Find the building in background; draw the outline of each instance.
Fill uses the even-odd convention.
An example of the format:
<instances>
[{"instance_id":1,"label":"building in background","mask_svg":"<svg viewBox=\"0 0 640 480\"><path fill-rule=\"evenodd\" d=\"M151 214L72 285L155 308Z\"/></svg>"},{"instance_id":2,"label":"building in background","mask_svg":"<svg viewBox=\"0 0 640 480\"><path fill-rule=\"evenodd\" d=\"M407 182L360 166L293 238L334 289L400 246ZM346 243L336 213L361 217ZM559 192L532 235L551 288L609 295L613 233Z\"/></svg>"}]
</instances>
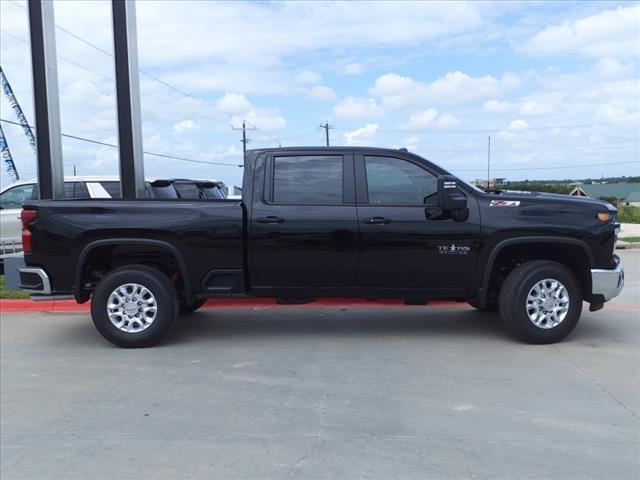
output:
<instances>
[{"instance_id":1,"label":"building in background","mask_svg":"<svg viewBox=\"0 0 640 480\"><path fill-rule=\"evenodd\" d=\"M592 198L614 199L619 202L628 205L640 206L640 183L628 183L620 182L618 183L584 184L578 185L570 192L570 195L588 197Z\"/></svg>"}]
</instances>

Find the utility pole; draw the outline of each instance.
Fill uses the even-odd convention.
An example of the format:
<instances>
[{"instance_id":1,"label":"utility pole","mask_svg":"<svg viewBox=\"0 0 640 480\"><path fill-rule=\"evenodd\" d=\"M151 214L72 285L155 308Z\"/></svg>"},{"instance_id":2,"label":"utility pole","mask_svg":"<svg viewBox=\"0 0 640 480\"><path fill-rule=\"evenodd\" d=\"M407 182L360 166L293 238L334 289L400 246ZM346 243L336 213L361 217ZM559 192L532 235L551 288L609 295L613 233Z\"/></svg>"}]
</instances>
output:
<instances>
[{"instance_id":1,"label":"utility pole","mask_svg":"<svg viewBox=\"0 0 640 480\"><path fill-rule=\"evenodd\" d=\"M490 188L490 167L491 147L491 138L489 135L488 140L488 146L487 167L487 190L491 189Z\"/></svg>"},{"instance_id":2,"label":"utility pole","mask_svg":"<svg viewBox=\"0 0 640 480\"><path fill-rule=\"evenodd\" d=\"M246 121L243 120L241 128L232 127L232 130L242 130L242 139L241 141L243 145L243 159L246 159L247 144L250 140L246 138L246 131L249 130L256 130L256 127L252 127L248 128L246 126Z\"/></svg>"},{"instance_id":3,"label":"utility pole","mask_svg":"<svg viewBox=\"0 0 640 480\"><path fill-rule=\"evenodd\" d=\"M326 146L328 146L330 145L329 136L329 130L333 128L329 123L330 122L326 121L325 124L321 124L318 128L318 130L320 129L324 129L325 131Z\"/></svg>"}]
</instances>

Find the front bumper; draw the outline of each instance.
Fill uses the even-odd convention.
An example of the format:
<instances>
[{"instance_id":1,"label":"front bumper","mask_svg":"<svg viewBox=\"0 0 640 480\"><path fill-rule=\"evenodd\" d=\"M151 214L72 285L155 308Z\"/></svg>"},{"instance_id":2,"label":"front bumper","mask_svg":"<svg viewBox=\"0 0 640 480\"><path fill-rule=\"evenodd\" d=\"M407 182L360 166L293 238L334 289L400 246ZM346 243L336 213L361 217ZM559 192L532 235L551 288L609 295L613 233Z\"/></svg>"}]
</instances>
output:
<instances>
[{"instance_id":1,"label":"front bumper","mask_svg":"<svg viewBox=\"0 0 640 480\"><path fill-rule=\"evenodd\" d=\"M618 295L621 291L624 285L624 269L618 256L614 254L613 259L616 264L615 269L591 269L592 289L592 296L601 296L605 302L610 300Z\"/></svg>"}]
</instances>

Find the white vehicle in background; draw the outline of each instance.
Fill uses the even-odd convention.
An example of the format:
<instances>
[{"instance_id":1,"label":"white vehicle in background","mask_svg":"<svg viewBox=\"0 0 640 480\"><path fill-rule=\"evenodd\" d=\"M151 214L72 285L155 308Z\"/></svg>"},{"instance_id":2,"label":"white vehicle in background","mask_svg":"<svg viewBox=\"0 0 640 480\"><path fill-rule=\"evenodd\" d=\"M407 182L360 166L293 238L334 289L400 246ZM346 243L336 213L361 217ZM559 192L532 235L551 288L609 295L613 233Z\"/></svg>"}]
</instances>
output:
<instances>
[{"instance_id":1,"label":"white vehicle in background","mask_svg":"<svg viewBox=\"0 0 640 480\"><path fill-rule=\"evenodd\" d=\"M0 258L8 254L20 252L22 248L21 239L21 227L20 214L25 201L37 198L36 180L14 182L0 190ZM106 198L112 198L112 193L120 191L117 177L86 177L72 176L65 178L65 198L71 199Z\"/></svg>"}]
</instances>

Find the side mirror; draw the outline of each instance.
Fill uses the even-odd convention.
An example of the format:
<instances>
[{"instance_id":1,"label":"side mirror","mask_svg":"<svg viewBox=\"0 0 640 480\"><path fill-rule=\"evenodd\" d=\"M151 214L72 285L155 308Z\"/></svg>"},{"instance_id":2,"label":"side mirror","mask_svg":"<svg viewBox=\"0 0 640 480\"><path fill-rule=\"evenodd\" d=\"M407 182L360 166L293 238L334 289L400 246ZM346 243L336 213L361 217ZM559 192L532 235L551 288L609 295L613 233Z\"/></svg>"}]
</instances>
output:
<instances>
[{"instance_id":1,"label":"side mirror","mask_svg":"<svg viewBox=\"0 0 640 480\"><path fill-rule=\"evenodd\" d=\"M458 189L457 180L454 176L448 175L444 175L439 177L438 178L438 192L437 196L438 200L438 205L444 212L449 213L452 219L456 221L464 221L468 218L467 197Z\"/></svg>"}]
</instances>

